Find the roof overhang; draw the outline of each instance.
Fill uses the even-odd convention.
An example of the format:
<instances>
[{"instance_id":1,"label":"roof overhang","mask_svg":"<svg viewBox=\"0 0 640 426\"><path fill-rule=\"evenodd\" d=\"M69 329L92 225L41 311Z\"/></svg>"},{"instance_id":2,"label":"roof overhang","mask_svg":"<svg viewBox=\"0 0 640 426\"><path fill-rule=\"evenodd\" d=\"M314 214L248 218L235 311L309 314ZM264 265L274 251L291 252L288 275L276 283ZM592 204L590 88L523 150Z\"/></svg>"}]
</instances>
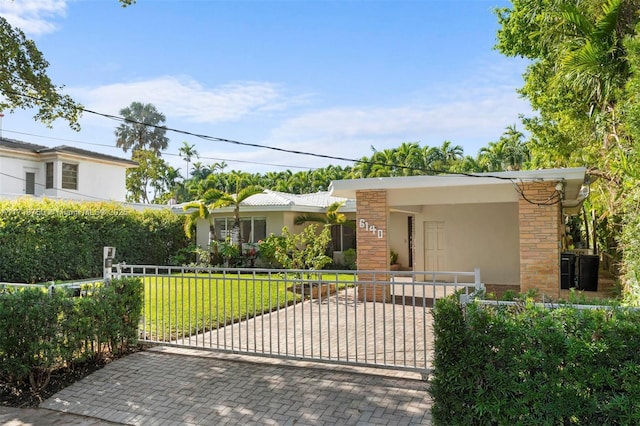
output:
<instances>
[{"instance_id":1,"label":"roof overhang","mask_svg":"<svg viewBox=\"0 0 640 426\"><path fill-rule=\"evenodd\" d=\"M526 182L556 182L561 193L563 206L570 213L580 209L583 201L588 195L588 182L586 178L586 167L577 168L548 169L506 172L424 176L372 178L332 181L329 190L332 196L355 198L358 190L388 190L390 207L424 204L447 204L495 202L517 202L519 198L517 185Z\"/></svg>"}]
</instances>

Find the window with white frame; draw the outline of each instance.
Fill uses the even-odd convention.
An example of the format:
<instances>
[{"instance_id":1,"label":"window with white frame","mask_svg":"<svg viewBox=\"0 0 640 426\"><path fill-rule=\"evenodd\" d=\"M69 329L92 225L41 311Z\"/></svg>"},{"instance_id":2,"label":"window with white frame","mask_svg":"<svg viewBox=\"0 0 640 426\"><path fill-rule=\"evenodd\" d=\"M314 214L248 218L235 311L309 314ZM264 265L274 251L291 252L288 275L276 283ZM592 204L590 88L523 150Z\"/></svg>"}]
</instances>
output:
<instances>
[{"instance_id":1,"label":"window with white frame","mask_svg":"<svg viewBox=\"0 0 640 426\"><path fill-rule=\"evenodd\" d=\"M242 243L255 243L266 238L266 218L262 217L240 217L240 235ZM218 218L214 220L214 224L218 240L223 241L227 238L231 238L234 221L234 217L228 217L224 218Z\"/></svg>"}]
</instances>

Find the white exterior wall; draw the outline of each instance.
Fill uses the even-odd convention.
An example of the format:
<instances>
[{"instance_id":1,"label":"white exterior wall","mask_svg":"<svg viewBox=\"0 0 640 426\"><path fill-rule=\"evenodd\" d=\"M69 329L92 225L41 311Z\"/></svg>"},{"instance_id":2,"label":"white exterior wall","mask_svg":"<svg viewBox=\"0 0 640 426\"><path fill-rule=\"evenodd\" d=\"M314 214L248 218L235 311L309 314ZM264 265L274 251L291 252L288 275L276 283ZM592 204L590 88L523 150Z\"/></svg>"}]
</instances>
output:
<instances>
[{"instance_id":1,"label":"white exterior wall","mask_svg":"<svg viewBox=\"0 0 640 426\"><path fill-rule=\"evenodd\" d=\"M43 192L46 196L64 198L99 201L99 200L118 201L126 201L126 168L112 164L73 159L58 159L44 160L42 164L43 173L47 162L54 162L54 188L47 189ZM62 163L74 164L78 164L78 185L77 190L62 188Z\"/></svg>"},{"instance_id":2,"label":"white exterior wall","mask_svg":"<svg viewBox=\"0 0 640 426\"><path fill-rule=\"evenodd\" d=\"M26 172L35 172L35 196L41 196L79 200L97 201L101 200L126 202L126 168L121 165L116 165L111 163L72 158L65 158L58 155L53 158L45 158L34 159L30 156L11 153L9 157L7 154L0 154L0 197L17 197L26 195ZM78 164L78 186L77 190L62 188L62 163ZM54 177L53 188L46 189L46 162L54 162Z\"/></svg>"},{"instance_id":3,"label":"white exterior wall","mask_svg":"<svg viewBox=\"0 0 640 426\"><path fill-rule=\"evenodd\" d=\"M3 173L0 176L0 195L8 197L18 197L26 195L26 173L31 172L35 173L35 196L39 196L43 194L45 181L44 173L44 166L41 162L31 159L27 156L20 158L11 158L0 155L0 171Z\"/></svg>"}]
</instances>

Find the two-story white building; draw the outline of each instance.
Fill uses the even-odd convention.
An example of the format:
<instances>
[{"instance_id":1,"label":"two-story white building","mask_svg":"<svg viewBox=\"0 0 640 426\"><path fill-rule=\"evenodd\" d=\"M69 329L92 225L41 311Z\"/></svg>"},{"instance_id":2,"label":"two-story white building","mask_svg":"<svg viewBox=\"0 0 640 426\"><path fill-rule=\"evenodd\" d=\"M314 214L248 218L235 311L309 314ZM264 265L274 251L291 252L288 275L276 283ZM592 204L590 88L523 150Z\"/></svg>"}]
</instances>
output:
<instances>
[{"instance_id":1,"label":"two-story white building","mask_svg":"<svg viewBox=\"0 0 640 426\"><path fill-rule=\"evenodd\" d=\"M106 200L122 202L126 200L126 169L138 166L136 162L126 159L69 146L48 147L0 137L0 198L14 198L27 195L39 197L62 198L80 200Z\"/></svg>"}]
</instances>

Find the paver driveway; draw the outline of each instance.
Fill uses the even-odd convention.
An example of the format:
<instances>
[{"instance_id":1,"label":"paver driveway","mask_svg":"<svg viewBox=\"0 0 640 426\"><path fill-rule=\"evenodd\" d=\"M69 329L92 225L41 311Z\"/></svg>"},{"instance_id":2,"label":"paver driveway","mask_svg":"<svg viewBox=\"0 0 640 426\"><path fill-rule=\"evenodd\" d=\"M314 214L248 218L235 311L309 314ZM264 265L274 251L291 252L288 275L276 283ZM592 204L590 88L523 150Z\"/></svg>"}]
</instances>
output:
<instances>
[{"instance_id":1,"label":"paver driveway","mask_svg":"<svg viewBox=\"0 0 640 426\"><path fill-rule=\"evenodd\" d=\"M165 425L270 424L274 425L373 424L430 424L431 401L427 392L427 382L422 381L417 373L377 370L340 366L321 366L308 363L214 353L207 351L160 346L122 358L58 393L40 405L44 408L78 414L117 423L148 425Z\"/></svg>"}]
</instances>

